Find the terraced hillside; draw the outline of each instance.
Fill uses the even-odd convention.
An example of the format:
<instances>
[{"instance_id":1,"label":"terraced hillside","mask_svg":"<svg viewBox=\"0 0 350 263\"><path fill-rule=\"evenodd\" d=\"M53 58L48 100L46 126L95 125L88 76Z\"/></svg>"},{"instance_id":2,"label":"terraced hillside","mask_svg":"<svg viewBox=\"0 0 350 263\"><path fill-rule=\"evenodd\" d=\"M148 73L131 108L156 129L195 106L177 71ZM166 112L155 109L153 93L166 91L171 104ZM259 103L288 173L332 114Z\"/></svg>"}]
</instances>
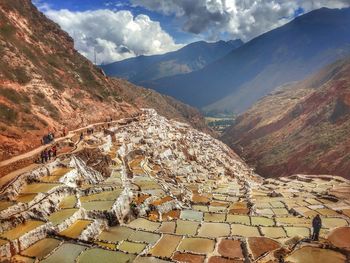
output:
<instances>
[{"instance_id":1,"label":"terraced hillside","mask_svg":"<svg viewBox=\"0 0 350 263\"><path fill-rule=\"evenodd\" d=\"M101 258L107 262L276 262L280 259L290 262L320 262L325 258L332 258L332 262L349 262L350 203L349 198L350 182L340 177L296 175L277 179L263 179L254 173L235 153L222 143L205 134L193 129L188 125L161 117L153 110L143 110L142 115L132 121L121 120L104 131L96 131L78 144L78 150L23 174L9 184L1 193L0 255L2 261L45 262L100 262ZM309 241L311 220L315 214L320 214L323 222L320 241Z\"/></svg>"}]
</instances>

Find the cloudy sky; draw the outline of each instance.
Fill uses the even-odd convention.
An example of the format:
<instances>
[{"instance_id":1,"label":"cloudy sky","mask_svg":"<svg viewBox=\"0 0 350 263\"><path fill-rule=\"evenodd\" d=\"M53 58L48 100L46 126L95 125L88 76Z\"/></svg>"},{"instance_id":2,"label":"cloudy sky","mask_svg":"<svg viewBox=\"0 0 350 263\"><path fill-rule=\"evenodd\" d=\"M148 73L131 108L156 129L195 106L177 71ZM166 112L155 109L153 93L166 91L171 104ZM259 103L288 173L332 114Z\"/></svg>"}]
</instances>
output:
<instances>
[{"instance_id":1,"label":"cloudy sky","mask_svg":"<svg viewBox=\"0 0 350 263\"><path fill-rule=\"evenodd\" d=\"M34 4L50 18L56 22L74 38L76 47L83 55L93 61L95 50L97 54L97 64L108 63L140 55L147 55L160 54L179 49L184 45L198 40L215 41L221 39L227 40L232 39L240 39L247 41L265 32L282 25L288 22L297 16L322 7L335 8L350 7L350 0L71 0L67 1L57 0L33 0Z\"/></svg>"}]
</instances>

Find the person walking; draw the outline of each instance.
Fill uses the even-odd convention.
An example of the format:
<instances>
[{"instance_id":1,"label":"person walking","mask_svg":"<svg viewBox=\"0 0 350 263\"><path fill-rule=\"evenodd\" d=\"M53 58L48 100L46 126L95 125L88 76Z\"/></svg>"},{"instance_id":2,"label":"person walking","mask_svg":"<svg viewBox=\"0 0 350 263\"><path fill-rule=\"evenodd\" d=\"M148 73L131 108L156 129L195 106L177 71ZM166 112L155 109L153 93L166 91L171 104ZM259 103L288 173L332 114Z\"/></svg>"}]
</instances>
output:
<instances>
[{"instance_id":1,"label":"person walking","mask_svg":"<svg viewBox=\"0 0 350 263\"><path fill-rule=\"evenodd\" d=\"M319 237L319 235L322 225L322 221L320 215L317 214L313 219L312 222L313 231L312 238L313 241L318 241Z\"/></svg>"},{"instance_id":2,"label":"person walking","mask_svg":"<svg viewBox=\"0 0 350 263\"><path fill-rule=\"evenodd\" d=\"M44 152L44 156L45 162L48 162L48 159L49 157L47 149L45 149Z\"/></svg>"},{"instance_id":3,"label":"person walking","mask_svg":"<svg viewBox=\"0 0 350 263\"><path fill-rule=\"evenodd\" d=\"M52 155L52 151L50 148L48 151L48 159L51 160Z\"/></svg>"},{"instance_id":4,"label":"person walking","mask_svg":"<svg viewBox=\"0 0 350 263\"><path fill-rule=\"evenodd\" d=\"M45 155L44 151L41 151L40 158L41 156L41 163L45 163Z\"/></svg>"}]
</instances>

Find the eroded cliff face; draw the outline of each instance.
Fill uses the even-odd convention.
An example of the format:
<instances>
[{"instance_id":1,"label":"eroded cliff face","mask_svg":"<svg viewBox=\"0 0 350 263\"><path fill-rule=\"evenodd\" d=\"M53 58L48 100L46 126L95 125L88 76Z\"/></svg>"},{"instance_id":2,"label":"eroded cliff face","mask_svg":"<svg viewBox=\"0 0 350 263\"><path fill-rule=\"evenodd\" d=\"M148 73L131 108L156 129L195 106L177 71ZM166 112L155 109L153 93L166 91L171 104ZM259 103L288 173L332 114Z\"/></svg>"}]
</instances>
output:
<instances>
[{"instance_id":1,"label":"eroded cliff face","mask_svg":"<svg viewBox=\"0 0 350 263\"><path fill-rule=\"evenodd\" d=\"M147 90L139 88L121 80L113 80L106 77L103 72L86 59L75 50L73 41L67 33L61 30L59 26L47 18L34 7L30 0L0 0L0 7L0 143L0 161L38 146L43 135L54 132L56 136L61 136L63 129L71 130L83 127L89 124L104 121L108 118L118 119L139 114L138 104L149 107L155 107L166 116L193 123L195 127L209 131L205 124L204 120L198 111L188 106L170 100L156 93L149 94ZM178 103L179 107L173 106Z\"/></svg>"},{"instance_id":2,"label":"eroded cliff face","mask_svg":"<svg viewBox=\"0 0 350 263\"><path fill-rule=\"evenodd\" d=\"M88 260L98 262L103 257L112 260L143 262L165 262L197 260L201 262L245 261L260 260L258 262L277 261L283 258L292 262L308 255L314 255L310 260L316 260L321 256L335 258L336 262L347 262L349 242L343 235L349 231L350 215L349 191L350 182L344 178L326 175L297 175L275 179L264 179L255 173L226 145L210 136L194 129L187 124L167 119L159 115L152 109L144 109L139 117L114 123L107 129L86 135L73 151L45 164L21 174L1 190L0 209L0 260L5 261L46 260L56 262L73 261L84 262ZM321 215L323 224L320 241L310 242L311 220L317 214Z\"/></svg>"},{"instance_id":3,"label":"eroded cliff face","mask_svg":"<svg viewBox=\"0 0 350 263\"><path fill-rule=\"evenodd\" d=\"M302 82L284 87L259 101L256 105L245 113L238 117L234 125L226 131L221 139L245 157L248 163L256 167L256 171L260 174L267 177L275 177L300 173L333 174L349 178L350 160L350 142L348 134L350 127L350 60L346 59L337 62L323 69L317 74Z\"/></svg>"}]
</instances>

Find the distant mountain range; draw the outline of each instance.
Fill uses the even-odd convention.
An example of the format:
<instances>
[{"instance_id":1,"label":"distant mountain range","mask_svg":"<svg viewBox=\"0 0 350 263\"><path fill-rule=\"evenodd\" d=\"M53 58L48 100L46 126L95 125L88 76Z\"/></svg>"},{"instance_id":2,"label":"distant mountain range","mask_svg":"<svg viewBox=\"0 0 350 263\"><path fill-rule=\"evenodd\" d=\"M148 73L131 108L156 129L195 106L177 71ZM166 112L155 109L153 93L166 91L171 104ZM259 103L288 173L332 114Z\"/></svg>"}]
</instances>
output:
<instances>
[{"instance_id":1,"label":"distant mountain range","mask_svg":"<svg viewBox=\"0 0 350 263\"><path fill-rule=\"evenodd\" d=\"M224 133L221 139L243 156L248 163L256 167L256 171L263 176L270 177L284 176L298 173L313 174L333 174L350 178L350 140L349 136L350 126L350 57L331 64L304 81L284 86L275 92L263 98L246 112L237 118L235 124Z\"/></svg>"},{"instance_id":2,"label":"distant mountain range","mask_svg":"<svg viewBox=\"0 0 350 263\"><path fill-rule=\"evenodd\" d=\"M300 80L313 73L329 63L343 57L350 52L350 8L342 9L332 9L322 8L296 18L288 24L264 34L252 40L219 59L199 70L190 73L156 79L152 81L143 81L143 85L156 90L164 94L170 95L182 101L208 111L228 111L238 113L242 112L259 99L279 86L292 81Z\"/></svg>"},{"instance_id":3,"label":"distant mountain range","mask_svg":"<svg viewBox=\"0 0 350 263\"><path fill-rule=\"evenodd\" d=\"M176 51L167 53L162 55L144 56L140 56L109 64L100 66L108 76L123 78L137 84L151 87L150 83L155 80L174 75L188 73L199 70L218 59L223 57L233 50L239 47L244 43L240 40L233 40L229 41L219 41L214 43L210 43L202 41L192 43Z\"/></svg>"}]
</instances>

